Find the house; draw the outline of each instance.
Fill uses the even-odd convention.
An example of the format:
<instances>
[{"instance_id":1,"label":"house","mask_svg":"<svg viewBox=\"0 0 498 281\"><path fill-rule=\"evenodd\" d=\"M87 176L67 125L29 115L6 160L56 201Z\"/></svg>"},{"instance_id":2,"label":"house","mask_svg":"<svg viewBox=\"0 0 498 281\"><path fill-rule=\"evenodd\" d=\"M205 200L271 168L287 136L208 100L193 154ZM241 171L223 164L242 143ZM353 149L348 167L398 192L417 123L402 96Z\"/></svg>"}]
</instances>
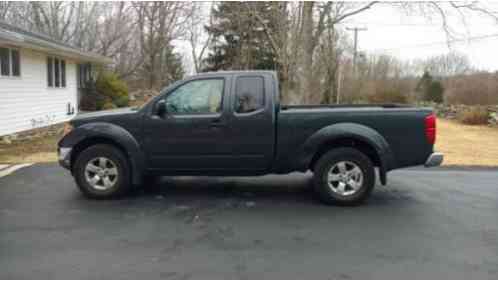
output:
<instances>
[{"instance_id":1,"label":"house","mask_svg":"<svg viewBox=\"0 0 498 281\"><path fill-rule=\"evenodd\" d=\"M78 112L80 98L84 93L84 88L92 73L92 66L110 64L110 59L93 53L85 52L73 47L36 33L30 32L0 21L0 136L42 127L66 121L72 118Z\"/></svg>"}]
</instances>

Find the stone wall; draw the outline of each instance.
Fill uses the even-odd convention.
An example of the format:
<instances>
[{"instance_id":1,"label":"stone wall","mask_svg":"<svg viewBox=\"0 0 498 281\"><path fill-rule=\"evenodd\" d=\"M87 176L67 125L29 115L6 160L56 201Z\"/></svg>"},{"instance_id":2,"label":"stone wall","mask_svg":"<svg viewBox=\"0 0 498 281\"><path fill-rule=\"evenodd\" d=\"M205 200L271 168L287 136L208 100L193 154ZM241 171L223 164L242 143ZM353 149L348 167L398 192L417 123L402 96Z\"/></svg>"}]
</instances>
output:
<instances>
[{"instance_id":1,"label":"stone wall","mask_svg":"<svg viewBox=\"0 0 498 281\"><path fill-rule=\"evenodd\" d=\"M449 119L457 119L460 113L465 111L470 110L476 107L481 107L486 109L488 113L489 117L489 122L488 120L489 125L494 126L498 126L498 105L475 106L467 105L453 105L430 103L425 103L423 104L419 104L419 106L426 106L434 108L435 111L438 117Z\"/></svg>"},{"instance_id":2,"label":"stone wall","mask_svg":"<svg viewBox=\"0 0 498 281\"><path fill-rule=\"evenodd\" d=\"M63 130L64 126L64 122L59 124L49 126L25 131L0 137L0 143L6 144L10 144L14 142L22 141L27 140L58 135L62 135Z\"/></svg>"}]
</instances>

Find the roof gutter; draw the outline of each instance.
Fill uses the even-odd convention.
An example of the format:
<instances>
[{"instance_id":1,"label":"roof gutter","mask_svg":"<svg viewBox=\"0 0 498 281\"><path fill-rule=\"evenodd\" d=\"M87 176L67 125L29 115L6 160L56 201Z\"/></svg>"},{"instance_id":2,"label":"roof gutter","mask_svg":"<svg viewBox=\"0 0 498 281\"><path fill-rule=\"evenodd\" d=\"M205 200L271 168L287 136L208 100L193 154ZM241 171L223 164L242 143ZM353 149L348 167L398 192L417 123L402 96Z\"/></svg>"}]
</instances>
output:
<instances>
[{"instance_id":1,"label":"roof gutter","mask_svg":"<svg viewBox=\"0 0 498 281\"><path fill-rule=\"evenodd\" d=\"M76 49L63 46L53 43L42 40L37 38L24 36L16 33L3 30L0 29L0 43L5 43L40 51L48 53L54 53L56 52L58 56L62 56L75 59L80 61L96 63L97 64L108 64L112 63L112 59L107 57L92 53L88 52L84 52Z\"/></svg>"}]
</instances>

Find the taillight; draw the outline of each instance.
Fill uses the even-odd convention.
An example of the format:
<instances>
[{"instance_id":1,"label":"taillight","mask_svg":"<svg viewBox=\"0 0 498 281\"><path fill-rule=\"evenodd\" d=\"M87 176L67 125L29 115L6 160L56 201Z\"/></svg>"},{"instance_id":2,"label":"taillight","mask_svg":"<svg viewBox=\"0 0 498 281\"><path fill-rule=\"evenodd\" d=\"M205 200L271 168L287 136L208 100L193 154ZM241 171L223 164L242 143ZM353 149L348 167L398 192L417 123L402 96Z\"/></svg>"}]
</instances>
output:
<instances>
[{"instance_id":1,"label":"taillight","mask_svg":"<svg viewBox=\"0 0 498 281\"><path fill-rule=\"evenodd\" d=\"M430 144L435 144L436 138L436 117L434 113L431 114L426 117L425 118L425 132L427 140Z\"/></svg>"}]
</instances>

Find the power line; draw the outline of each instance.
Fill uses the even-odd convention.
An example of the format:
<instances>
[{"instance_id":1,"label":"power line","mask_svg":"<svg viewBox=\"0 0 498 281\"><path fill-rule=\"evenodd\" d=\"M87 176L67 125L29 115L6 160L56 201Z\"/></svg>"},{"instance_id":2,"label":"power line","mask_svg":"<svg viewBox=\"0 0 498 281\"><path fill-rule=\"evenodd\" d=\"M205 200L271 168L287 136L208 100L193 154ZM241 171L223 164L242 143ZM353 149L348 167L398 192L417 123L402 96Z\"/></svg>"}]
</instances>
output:
<instances>
[{"instance_id":1,"label":"power line","mask_svg":"<svg viewBox=\"0 0 498 281\"><path fill-rule=\"evenodd\" d=\"M442 23L425 23L427 24L421 23L385 23L365 22L340 22L342 23L337 23L337 25L367 25L372 26L370 25L376 26L395 27L400 26L400 27L404 26L425 27L441 27Z\"/></svg>"},{"instance_id":2,"label":"power line","mask_svg":"<svg viewBox=\"0 0 498 281\"><path fill-rule=\"evenodd\" d=\"M393 51L403 49L415 48L424 47L428 47L436 45L447 44L462 42L469 42L482 40L484 39L498 37L498 34L490 34L488 35L484 35L480 36L470 37L466 39L456 39L445 41L427 43L408 46L403 46L391 48L385 48L375 49L378 51Z\"/></svg>"}]
</instances>

